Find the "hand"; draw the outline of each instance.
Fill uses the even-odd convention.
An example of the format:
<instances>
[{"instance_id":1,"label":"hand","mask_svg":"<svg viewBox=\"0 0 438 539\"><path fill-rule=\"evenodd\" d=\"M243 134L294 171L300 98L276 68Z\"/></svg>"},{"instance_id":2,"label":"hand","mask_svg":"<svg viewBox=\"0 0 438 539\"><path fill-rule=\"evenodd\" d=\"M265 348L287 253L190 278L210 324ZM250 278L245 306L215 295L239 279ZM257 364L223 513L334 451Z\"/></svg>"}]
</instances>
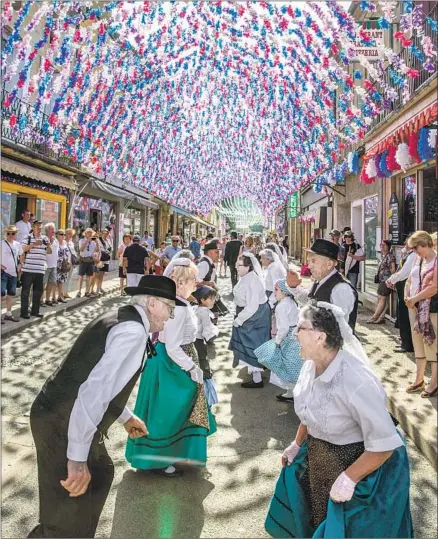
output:
<instances>
[{"instance_id":1,"label":"hand","mask_svg":"<svg viewBox=\"0 0 438 539\"><path fill-rule=\"evenodd\" d=\"M385 282L385 283L388 288L392 288L393 286L390 280L391 279L387 279Z\"/></svg>"},{"instance_id":2,"label":"hand","mask_svg":"<svg viewBox=\"0 0 438 539\"><path fill-rule=\"evenodd\" d=\"M208 286L213 288L215 287L215 283L212 281L211 281L207 283Z\"/></svg>"},{"instance_id":3,"label":"hand","mask_svg":"<svg viewBox=\"0 0 438 539\"><path fill-rule=\"evenodd\" d=\"M285 467L290 465L291 464L298 453L301 447L294 441L293 441L290 446L287 447L284 451L282 457L282 467Z\"/></svg>"},{"instance_id":4,"label":"hand","mask_svg":"<svg viewBox=\"0 0 438 539\"><path fill-rule=\"evenodd\" d=\"M69 493L69 497L77 497L82 495L86 492L91 479L91 475L88 469L87 462L79 462L71 460L68 460L67 465L67 470L68 476L66 480L61 480L60 483Z\"/></svg>"},{"instance_id":5,"label":"hand","mask_svg":"<svg viewBox=\"0 0 438 539\"><path fill-rule=\"evenodd\" d=\"M338 477L332 487L330 493L330 497L334 502L341 503L351 500L353 496L356 484L356 483L349 478L345 472L342 472Z\"/></svg>"},{"instance_id":6,"label":"hand","mask_svg":"<svg viewBox=\"0 0 438 539\"><path fill-rule=\"evenodd\" d=\"M6 270L6 266L2 265L1 264L1 268L4 272Z\"/></svg>"},{"instance_id":7,"label":"hand","mask_svg":"<svg viewBox=\"0 0 438 539\"><path fill-rule=\"evenodd\" d=\"M414 309L416 301L414 299L410 298L405 298L405 302L408 309Z\"/></svg>"},{"instance_id":8,"label":"hand","mask_svg":"<svg viewBox=\"0 0 438 539\"><path fill-rule=\"evenodd\" d=\"M149 434L149 433L145 424L141 419L136 416L132 416L129 420L124 423L124 427L128 434L130 439L140 438Z\"/></svg>"},{"instance_id":9,"label":"hand","mask_svg":"<svg viewBox=\"0 0 438 539\"><path fill-rule=\"evenodd\" d=\"M31 243L31 248L35 247L33 246L38 246L42 245L43 241L42 243L42 240L39 240L35 241L32 245Z\"/></svg>"},{"instance_id":10,"label":"hand","mask_svg":"<svg viewBox=\"0 0 438 539\"><path fill-rule=\"evenodd\" d=\"M201 367L194 366L189 372L190 375L192 380L193 381L197 383L202 384L203 382L203 373L202 369L199 368Z\"/></svg>"},{"instance_id":11,"label":"hand","mask_svg":"<svg viewBox=\"0 0 438 539\"><path fill-rule=\"evenodd\" d=\"M292 288L296 288L300 285L302 281L298 273L292 270L288 270L287 273L287 283L288 287Z\"/></svg>"}]
</instances>

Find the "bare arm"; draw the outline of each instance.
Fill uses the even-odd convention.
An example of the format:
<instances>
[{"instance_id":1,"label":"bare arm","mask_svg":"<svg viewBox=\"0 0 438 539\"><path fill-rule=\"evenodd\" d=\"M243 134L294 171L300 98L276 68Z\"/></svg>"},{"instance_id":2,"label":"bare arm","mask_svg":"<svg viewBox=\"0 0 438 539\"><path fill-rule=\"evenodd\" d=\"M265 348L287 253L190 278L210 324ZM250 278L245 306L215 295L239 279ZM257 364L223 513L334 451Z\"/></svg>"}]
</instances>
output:
<instances>
[{"instance_id":1,"label":"bare arm","mask_svg":"<svg viewBox=\"0 0 438 539\"><path fill-rule=\"evenodd\" d=\"M437 293L437 286L438 282L437 277L437 272L438 268L435 266L432 282L427 286L420 292L414 296L410 298L411 302L415 303L422 300L431 298L433 296Z\"/></svg>"},{"instance_id":2,"label":"bare arm","mask_svg":"<svg viewBox=\"0 0 438 539\"><path fill-rule=\"evenodd\" d=\"M357 483L383 465L391 456L393 452L391 449L390 451L376 452L365 451L350 467L345 470L346 475L353 481Z\"/></svg>"},{"instance_id":3,"label":"bare arm","mask_svg":"<svg viewBox=\"0 0 438 539\"><path fill-rule=\"evenodd\" d=\"M307 438L307 426L301 423L300 424L298 428L296 436L295 441L300 447Z\"/></svg>"}]
</instances>

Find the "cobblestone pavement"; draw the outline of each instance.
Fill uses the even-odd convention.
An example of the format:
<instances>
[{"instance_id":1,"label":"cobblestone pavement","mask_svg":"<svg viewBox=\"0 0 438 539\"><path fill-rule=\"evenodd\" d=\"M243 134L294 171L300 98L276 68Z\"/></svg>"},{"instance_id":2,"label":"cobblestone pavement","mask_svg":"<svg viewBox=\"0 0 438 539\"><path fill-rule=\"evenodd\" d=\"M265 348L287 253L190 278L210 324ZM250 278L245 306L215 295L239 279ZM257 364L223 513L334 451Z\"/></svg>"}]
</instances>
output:
<instances>
[{"instance_id":1,"label":"cobblestone pavement","mask_svg":"<svg viewBox=\"0 0 438 539\"><path fill-rule=\"evenodd\" d=\"M231 368L231 356L227 349L233 315L220 320L221 335L216 344L217 353L213 365L221 403L215 408L219 431L209 439L209 457L207 468L201 472L189 471L181 479L169 480L132 470L124 459L125 434L118 424L111 428L107 445L116 467L115 480L98 529L98 537L156 537L163 538L186 537L267 537L263 523L279 470L281 451L294 437L298 422L292 406L276 402L275 396L278 390L267 383L263 390L244 390L239 386L245 372ZM2 537L24 537L37 522L38 504L35 453L29 427L29 411L31 403L47 376L54 370L86 323L106 309L124 304L128 301L113 294L86 304L64 314L26 328L20 333L3 341L2 428L3 441L2 476ZM436 472L409 438L407 442L412 469L411 501L417 537L437 537ZM375 347L374 362L389 362L384 357L393 337L387 336L380 341L367 333L368 347ZM230 301L228 280L219 279L225 301ZM369 331L361 326L360 332Z\"/></svg>"}]
</instances>

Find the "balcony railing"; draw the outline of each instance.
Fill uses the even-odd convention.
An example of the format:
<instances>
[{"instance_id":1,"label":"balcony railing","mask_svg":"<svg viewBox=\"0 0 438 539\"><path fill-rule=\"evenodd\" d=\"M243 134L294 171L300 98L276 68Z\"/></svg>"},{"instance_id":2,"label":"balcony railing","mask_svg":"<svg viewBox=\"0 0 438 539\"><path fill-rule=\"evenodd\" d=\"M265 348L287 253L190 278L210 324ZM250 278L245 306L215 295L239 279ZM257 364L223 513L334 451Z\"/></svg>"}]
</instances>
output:
<instances>
[{"instance_id":1,"label":"balcony railing","mask_svg":"<svg viewBox=\"0 0 438 539\"><path fill-rule=\"evenodd\" d=\"M400 53L400 57L408 67L419 71L419 77L408 80L409 93L412 98L419 88L423 86L426 82L436 76L436 71L431 73L424 69L423 65L424 60L420 61L408 48L403 48ZM391 114L399 110L403 105L403 89L394 84L387 68L384 78L385 83L396 89L398 95L392 102L390 108L385 110L374 118L370 128L371 129L375 127L383 121ZM431 38L432 42L437 46L437 42L436 34L433 30L431 24L425 20L423 26L423 30L425 35ZM411 38L412 44L420 51L422 51L421 38L415 33ZM429 16L433 21L437 20L438 10L438 4L429 12ZM381 91L380 85L376 84L377 89Z\"/></svg>"},{"instance_id":2,"label":"balcony railing","mask_svg":"<svg viewBox=\"0 0 438 539\"><path fill-rule=\"evenodd\" d=\"M11 101L10 92L2 88L1 106L2 114L2 123L1 130L2 138L14 143L25 147L53 160L71 167L78 168L78 164L74 162L66 152L67 140L70 135L65 127L58 126L56 134L49 124L49 116L31 104L27 103L16 97ZM7 102L11 103L7 106Z\"/></svg>"}]
</instances>

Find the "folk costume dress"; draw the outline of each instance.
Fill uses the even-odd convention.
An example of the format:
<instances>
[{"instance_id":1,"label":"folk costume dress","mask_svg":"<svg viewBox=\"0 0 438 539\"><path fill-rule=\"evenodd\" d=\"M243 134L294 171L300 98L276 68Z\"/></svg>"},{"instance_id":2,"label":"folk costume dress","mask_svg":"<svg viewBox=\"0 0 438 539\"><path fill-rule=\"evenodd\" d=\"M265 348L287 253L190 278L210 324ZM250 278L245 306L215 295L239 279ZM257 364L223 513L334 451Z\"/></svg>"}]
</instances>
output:
<instances>
[{"instance_id":1,"label":"folk costume dress","mask_svg":"<svg viewBox=\"0 0 438 539\"><path fill-rule=\"evenodd\" d=\"M203 384L198 384L192 380L188 372L194 365L199 366L196 350L194 345L197 331L197 321L193 309L185 299L177 298L186 305L176 307L174 317L166 322L164 330L159 334L159 341L155 348L157 354L148 360L142 375L134 413L145 421L149 432L148 436L134 440L128 439L126 450L126 458L134 468L145 469L163 469L183 459L204 467L207 459L207 436L216 433L216 423L207 403Z\"/></svg>"},{"instance_id":2,"label":"folk costume dress","mask_svg":"<svg viewBox=\"0 0 438 539\"><path fill-rule=\"evenodd\" d=\"M295 300L292 296L287 296L277 303L275 310L275 315L277 331L275 338L268 341L255 350L255 354L261 364L271 370L270 382L275 385L284 389L292 388L298 379L303 364L300 354L300 347L294 332L296 327L299 315L299 309Z\"/></svg>"},{"instance_id":3,"label":"folk costume dress","mask_svg":"<svg viewBox=\"0 0 438 539\"><path fill-rule=\"evenodd\" d=\"M233 367L237 367L240 363L247 366L250 373L263 370L263 366L259 363L254 351L258 347L270 339L271 319L271 314L267 301L265 289L262 278L254 271L250 271L239 280L234 289L234 301L236 305L236 316L233 326L229 349L233 351L234 356Z\"/></svg>"},{"instance_id":4,"label":"folk costume dress","mask_svg":"<svg viewBox=\"0 0 438 539\"><path fill-rule=\"evenodd\" d=\"M386 394L378 378L362 360L341 349L329 366L320 376L316 376L315 363L309 360L305 362L294 391L295 411L303 424L307 426L308 436L291 464L281 470L265 524L266 529L272 537L343 537L400 538L413 537L409 500L409 462L405 446L386 409ZM385 463L358 483L351 500L343 503L334 503L329 496L332 485L340 474L356 461L364 451L382 452L391 450L393 454Z\"/></svg>"}]
</instances>

